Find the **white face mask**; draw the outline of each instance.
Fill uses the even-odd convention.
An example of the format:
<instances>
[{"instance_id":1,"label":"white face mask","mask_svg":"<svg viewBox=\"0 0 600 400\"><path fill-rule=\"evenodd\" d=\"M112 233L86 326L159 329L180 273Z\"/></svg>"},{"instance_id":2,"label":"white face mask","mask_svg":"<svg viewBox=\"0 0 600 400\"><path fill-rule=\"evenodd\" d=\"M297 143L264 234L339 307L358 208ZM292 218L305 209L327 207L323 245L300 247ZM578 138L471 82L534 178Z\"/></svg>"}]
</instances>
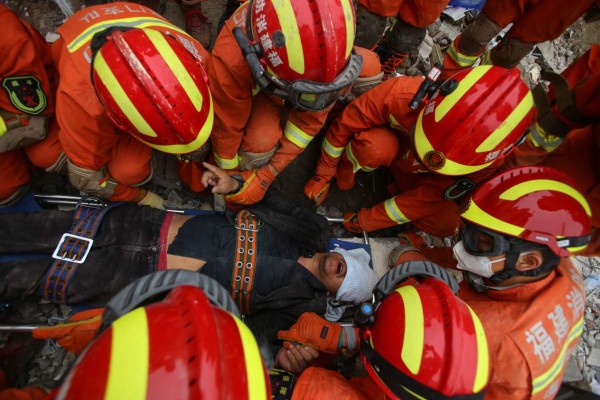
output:
<instances>
[{"instance_id":1,"label":"white face mask","mask_svg":"<svg viewBox=\"0 0 600 400\"><path fill-rule=\"evenodd\" d=\"M482 256L475 256L467 253L461 239L453 248L454 255L458 262L457 268L471 272L480 276L488 278L492 276L494 273L492 269L492 263L504 261L507 258L502 258L491 261L488 257Z\"/></svg>"}]
</instances>

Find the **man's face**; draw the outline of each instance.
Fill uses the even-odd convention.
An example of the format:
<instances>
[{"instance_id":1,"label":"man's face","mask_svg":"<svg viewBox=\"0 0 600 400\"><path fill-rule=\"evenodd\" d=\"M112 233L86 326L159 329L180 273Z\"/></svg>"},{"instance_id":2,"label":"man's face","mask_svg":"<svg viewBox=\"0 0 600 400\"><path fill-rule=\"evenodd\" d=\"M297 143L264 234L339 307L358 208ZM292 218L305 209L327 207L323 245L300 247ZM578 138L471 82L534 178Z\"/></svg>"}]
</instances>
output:
<instances>
[{"instance_id":1,"label":"man's face","mask_svg":"<svg viewBox=\"0 0 600 400\"><path fill-rule=\"evenodd\" d=\"M315 274L317 278L325 287L328 292L332 294L336 293L340 287L347 273L347 266L344 257L338 253L316 253L314 257L318 257L318 266Z\"/></svg>"}]
</instances>

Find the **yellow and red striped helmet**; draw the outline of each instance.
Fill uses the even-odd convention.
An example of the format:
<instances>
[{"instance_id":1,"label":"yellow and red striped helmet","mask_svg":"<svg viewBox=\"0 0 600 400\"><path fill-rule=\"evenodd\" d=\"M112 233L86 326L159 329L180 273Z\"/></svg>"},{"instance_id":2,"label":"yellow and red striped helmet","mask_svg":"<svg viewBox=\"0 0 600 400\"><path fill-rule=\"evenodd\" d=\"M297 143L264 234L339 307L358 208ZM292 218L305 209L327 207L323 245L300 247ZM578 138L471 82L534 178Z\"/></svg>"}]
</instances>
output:
<instances>
[{"instance_id":1,"label":"yellow and red striped helmet","mask_svg":"<svg viewBox=\"0 0 600 400\"><path fill-rule=\"evenodd\" d=\"M166 153L181 154L189 153L199 148L207 142L213 125L214 115L212 100L208 85L208 79L200 60L190 52L172 36L159 31L148 29L121 29L116 27L96 35L92 43L94 54L92 64L92 80L98 96L105 108L107 114L120 129L129 133L139 140L150 146Z\"/></svg>"},{"instance_id":2,"label":"yellow and red striped helmet","mask_svg":"<svg viewBox=\"0 0 600 400\"><path fill-rule=\"evenodd\" d=\"M256 340L245 324L232 314L212 305L202 290L192 286L179 286L171 291L163 301L135 309L115 321L94 340L79 357L60 389L57 399L126 399L130 400L157 399L250 399L267 400L271 398L270 383Z\"/></svg>"},{"instance_id":3,"label":"yellow and red striped helmet","mask_svg":"<svg viewBox=\"0 0 600 400\"><path fill-rule=\"evenodd\" d=\"M535 110L532 93L520 77L519 69L510 70L495 66L478 66L455 75L441 86L427 105L423 107L413 128L412 143L415 156L424 167L433 172L453 176L466 175L480 170L505 157L523 138L528 128L535 119Z\"/></svg>"},{"instance_id":4,"label":"yellow and red striped helmet","mask_svg":"<svg viewBox=\"0 0 600 400\"><path fill-rule=\"evenodd\" d=\"M436 278L428 277L416 284L396 288L382 300L375 311L373 325L362 331L361 351L363 355L363 362L370 376L391 399L457 398L464 399L482 399L487 387L490 373L489 355L486 337L480 320L467 304L455 295L447 284Z\"/></svg>"},{"instance_id":5,"label":"yellow and red striped helmet","mask_svg":"<svg viewBox=\"0 0 600 400\"><path fill-rule=\"evenodd\" d=\"M549 247L557 256L569 256L584 249L588 245L591 226L591 209L587 201L579 191L574 181L568 176L549 167L533 166L511 169L496 175L479 186L472 195L467 209L461 214L461 218L478 227L500 234L518 238ZM502 254L509 247L494 243L492 247L505 249L497 254ZM463 241L469 241L468 235L463 232Z\"/></svg>"}]
</instances>

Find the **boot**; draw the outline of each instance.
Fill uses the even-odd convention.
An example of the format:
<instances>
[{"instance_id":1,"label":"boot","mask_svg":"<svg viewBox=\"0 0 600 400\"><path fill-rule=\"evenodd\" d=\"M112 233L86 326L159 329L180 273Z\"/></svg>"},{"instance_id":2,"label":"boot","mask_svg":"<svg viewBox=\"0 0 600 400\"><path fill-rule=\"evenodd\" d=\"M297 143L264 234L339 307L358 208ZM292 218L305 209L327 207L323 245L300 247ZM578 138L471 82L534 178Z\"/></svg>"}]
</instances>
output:
<instances>
[{"instance_id":1,"label":"boot","mask_svg":"<svg viewBox=\"0 0 600 400\"><path fill-rule=\"evenodd\" d=\"M395 74L397 68L403 65L408 53L403 53L395 51L388 46L386 42L382 42L377 49L377 53L379 56L381 61L383 74L384 72L383 80L387 80L391 76Z\"/></svg>"},{"instance_id":2,"label":"boot","mask_svg":"<svg viewBox=\"0 0 600 400\"><path fill-rule=\"evenodd\" d=\"M208 50L211 44L211 23L201 9L202 1L194 0L181 0L181 7L184 14L186 29L187 33L199 42L204 48Z\"/></svg>"}]
</instances>

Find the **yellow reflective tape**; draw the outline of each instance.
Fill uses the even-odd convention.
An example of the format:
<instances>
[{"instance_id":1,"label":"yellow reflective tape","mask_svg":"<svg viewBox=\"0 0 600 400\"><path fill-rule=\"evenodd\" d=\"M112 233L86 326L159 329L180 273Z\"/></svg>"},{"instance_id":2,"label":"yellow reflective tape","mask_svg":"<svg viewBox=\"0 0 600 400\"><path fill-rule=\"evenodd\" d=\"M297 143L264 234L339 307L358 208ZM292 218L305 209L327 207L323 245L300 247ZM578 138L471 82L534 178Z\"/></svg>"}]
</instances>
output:
<instances>
[{"instance_id":1,"label":"yellow reflective tape","mask_svg":"<svg viewBox=\"0 0 600 400\"><path fill-rule=\"evenodd\" d=\"M112 339L109 369L104 400L117 400L121 399L136 400L142 400L146 398L147 387L149 372L149 338L147 317L144 308L139 308L114 321L112 325Z\"/></svg>"},{"instance_id":2,"label":"yellow reflective tape","mask_svg":"<svg viewBox=\"0 0 600 400\"><path fill-rule=\"evenodd\" d=\"M243 347L245 364L245 368L247 376L248 390L248 399L267 399L267 391L262 360L257 343L253 335L246 325L237 318L232 316L238 328Z\"/></svg>"},{"instance_id":3,"label":"yellow reflective tape","mask_svg":"<svg viewBox=\"0 0 600 400\"><path fill-rule=\"evenodd\" d=\"M499 197L500 199L505 200L513 201L531 192L548 190L562 193L578 201L585 210L588 216L591 216L591 209L587 201L577 190L562 182L548 179L536 179L538 180L527 181L511 187L502 193Z\"/></svg>"},{"instance_id":4,"label":"yellow reflective tape","mask_svg":"<svg viewBox=\"0 0 600 400\"><path fill-rule=\"evenodd\" d=\"M480 145L475 151L479 153L489 152L495 149L501 141L508 137L515 128L519 125L534 106L533 97L530 90L527 94L512 111L508 117L501 123L499 127L492 132Z\"/></svg>"},{"instance_id":5,"label":"yellow reflective tape","mask_svg":"<svg viewBox=\"0 0 600 400\"><path fill-rule=\"evenodd\" d=\"M495 160L489 162L484 164L471 166L458 163L447 158L442 168L436 170L435 172L438 173L451 176L466 175L483 169L492 164ZM426 154L431 151L435 151L433 147L427 138L424 132L422 123L423 111L421 111L416 122L414 132L414 145L418 156L423 159Z\"/></svg>"},{"instance_id":6,"label":"yellow reflective tape","mask_svg":"<svg viewBox=\"0 0 600 400\"><path fill-rule=\"evenodd\" d=\"M454 41L448 50L447 55L457 64L462 67L469 67L473 65L479 59L480 55L472 56L461 53L456 49L455 44L456 41Z\"/></svg>"},{"instance_id":7,"label":"yellow reflective tape","mask_svg":"<svg viewBox=\"0 0 600 400\"><path fill-rule=\"evenodd\" d=\"M399 224L405 223L410 221L401 211L398 207L395 202L395 197L385 201L384 204L385 211L389 218Z\"/></svg>"},{"instance_id":8,"label":"yellow reflective tape","mask_svg":"<svg viewBox=\"0 0 600 400\"><path fill-rule=\"evenodd\" d=\"M479 66L472 69L459 83L457 89L442 99L442 100L436 107L434 112L435 122L439 122L461 99L492 67L490 66Z\"/></svg>"},{"instance_id":9,"label":"yellow reflective tape","mask_svg":"<svg viewBox=\"0 0 600 400\"><path fill-rule=\"evenodd\" d=\"M144 135L151 137L157 137L157 134L142 116L127 95L125 91L107 64L101 53L100 52L96 55L93 67L114 100L124 115L138 131Z\"/></svg>"},{"instance_id":10,"label":"yellow reflective tape","mask_svg":"<svg viewBox=\"0 0 600 400\"><path fill-rule=\"evenodd\" d=\"M8 130L8 128L3 118L0 115L0 137L4 136L4 135Z\"/></svg>"},{"instance_id":11,"label":"yellow reflective tape","mask_svg":"<svg viewBox=\"0 0 600 400\"><path fill-rule=\"evenodd\" d=\"M346 147L346 153L348 160L352 163L353 167L353 173L355 173L361 169L362 167L358 161L353 153L351 145L351 143L349 143Z\"/></svg>"},{"instance_id":12,"label":"yellow reflective tape","mask_svg":"<svg viewBox=\"0 0 600 400\"><path fill-rule=\"evenodd\" d=\"M424 331L425 325L423 307L419 294L414 286L405 286L395 290L402 298L404 306L405 321L402 350L401 355L402 360L410 372L415 375L419 373L424 349Z\"/></svg>"},{"instance_id":13,"label":"yellow reflective tape","mask_svg":"<svg viewBox=\"0 0 600 400\"><path fill-rule=\"evenodd\" d=\"M350 55L353 48L355 35L355 24L353 14L353 7L352 3L348 0L341 0L342 9L343 9L346 31L346 46L345 57L347 60Z\"/></svg>"},{"instance_id":14,"label":"yellow reflective tape","mask_svg":"<svg viewBox=\"0 0 600 400\"><path fill-rule=\"evenodd\" d=\"M477 393L483 390L487 386L489 377L489 367L490 369L489 360L489 353L487 341L484 329L481 322L478 317L468 305L467 306L474 324L475 334L477 345L477 361L475 377L473 385L473 392Z\"/></svg>"},{"instance_id":15,"label":"yellow reflective tape","mask_svg":"<svg viewBox=\"0 0 600 400\"><path fill-rule=\"evenodd\" d=\"M555 362L543 373L537 377L533 377L532 382L533 389L532 390L532 395L536 394L545 388L563 372L563 366L567 349L572 342L578 340L583 330L583 318L581 318L573 327L569 333L567 340L565 341Z\"/></svg>"},{"instance_id":16,"label":"yellow reflective tape","mask_svg":"<svg viewBox=\"0 0 600 400\"><path fill-rule=\"evenodd\" d=\"M398 128L402 129L401 125L399 123L396 119L391 113L388 119L391 127L394 128Z\"/></svg>"},{"instance_id":17,"label":"yellow reflective tape","mask_svg":"<svg viewBox=\"0 0 600 400\"><path fill-rule=\"evenodd\" d=\"M189 72L171 47L162 33L152 30L145 30L146 34L157 50L185 92L197 111L201 110L203 102L203 97L198 87L191 76Z\"/></svg>"},{"instance_id":18,"label":"yellow reflective tape","mask_svg":"<svg viewBox=\"0 0 600 400\"><path fill-rule=\"evenodd\" d=\"M277 0L272 2L275 11L282 31L285 35L285 45L289 66L292 70L299 74L304 74L305 70L304 53L298 25L294 10L290 0Z\"/></svg>"},{"instance_id":19,"label":"yellow reflective tape","mask_svg":"<svg viewBox=\"0 0 600 400\"><path fill-rule=\"evenodd\" d=\"M302 149L305 149L313 138L313 137L309 135L303 131L297 126L288 120L285 127L284 134L287 139L294 144Z\"/></svg>"},{"instance_id":20,"label":"yellow reflective tape","mask_svg":"<svg viewBox=\"0 0 600 400\"><path fill-rule=\"evenodd\" d=\"M239 158L237 155L233 157L235 158L230 159L226 159L219 156L214 152L213 153L214 157L217 165L218 166L223 169L233 169L238 168L239 164Z\"/></svg>"},{"instance_id":21,"label":"yellow reflective tape","mask_svg":"<svg viewBox=\"0 0 600 400\"><path fill-rule=\"evenodd\" d=\"M325 138L322 143L322 148L324 152L333 158L339 158L343 154L344 148L345 147L338 147L334 146Z\"/></svg>"},{"instance_id":22,"label":"yellow reflective tape","mask_svg":"<svg viewBox=\"0 0 600 400\"><path fill-rule=\"evenodd\" d=\"M96 33L115 26L133 28L143 28L155 26L164 27L170 30L178 32L188 37L190 37L186 32L173 24L157 18L150 17L140 18L135 17L131 18L127 18L105 21L92 25L85 30L72 41L67 46L68 51L72 53L78 50L89 42Z\"/></svg>"},{"instance_id":23,"label":"yellow reflective tape","mask_svg":"<svg viewBox=\"0 0 600 400\"><path fill-rule=\"evenodd\" d=\"M491 227L494 227L494 230L503 233L517 237L524 231L524 228L509 223L501 220L485 212L473 201L471 201L467 210L460 215L465 219L474 222L479 225Z\"/></svg>"}]
</instances>

